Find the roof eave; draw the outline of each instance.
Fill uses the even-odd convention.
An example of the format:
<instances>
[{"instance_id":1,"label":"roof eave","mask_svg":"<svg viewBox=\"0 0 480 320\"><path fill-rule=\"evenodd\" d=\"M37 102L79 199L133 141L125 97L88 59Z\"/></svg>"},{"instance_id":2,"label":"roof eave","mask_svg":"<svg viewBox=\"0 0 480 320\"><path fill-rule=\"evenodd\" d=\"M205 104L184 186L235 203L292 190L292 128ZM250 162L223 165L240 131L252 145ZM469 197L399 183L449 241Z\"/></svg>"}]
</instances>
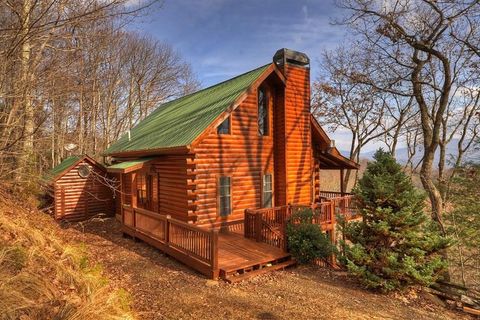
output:
<instances>
[{"instance_id":1,"label":"roof eave","mask_svg":"<svg viewBox=\"0 0 480 320\"><path fill-rule=\"evenodd\" d=\"M106 153L103 153L104 156L119 157L117 158L128 157L153 156L157 155L178 154L189 154L191 147L188 145L184 146L179 146L163 148L149 149L138 150L126 151Z\"/></svg>"},{"instance_id":2,"label":"roof eave","mask_svg":"<svg viewBox=\"0 0 480 320\"><path fill-rule=\"evenodd\" d=\"M130 166L126 168L108 168L107 166L107 172L112 173L118 173L122 174L131 172L139 170L149 166L154 159L150 159L150 160L140 163Z\"/></svg>"},{"instance_id":3,"label":"roof eave","mask_svg":"<svg viewBox=\"0 0 480 320\"><path fill-rule=\"evenodd\" d=\"M358 170L360 167L361 166L357 163L349 159L341 154L336 147L332 147L334 148L331 148L326 152L338 161L339 161L344 164L344 169L349 169Z\"/></svg>"},{"instance_id":4,"label":"roof eave","mask_svg":"<svg viewBox=\"0 0 480 320\"><path fill-rule=\"evenodd\" d=\"M341 154L336 147L330 147L331 140L327 134L320 125L313 115L311 115L311 123L313 128L320 137L328 147L326 150L322 150L322 154L330 157L332 161L337 162L342 165L331 169L350 169L357 170L361 167L359 164L349 159Z\"/></svg>"}]
</instances>

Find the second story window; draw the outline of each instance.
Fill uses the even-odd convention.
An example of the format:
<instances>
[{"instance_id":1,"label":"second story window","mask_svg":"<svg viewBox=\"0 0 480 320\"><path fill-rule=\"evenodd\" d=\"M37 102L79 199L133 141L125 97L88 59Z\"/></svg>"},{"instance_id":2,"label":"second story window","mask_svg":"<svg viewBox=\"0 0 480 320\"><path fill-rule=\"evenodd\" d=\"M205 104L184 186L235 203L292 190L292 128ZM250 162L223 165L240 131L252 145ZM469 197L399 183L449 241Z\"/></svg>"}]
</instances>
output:
<instances>
[{"instance_id":1,"label":"second story window","mask_svg":"<svg viewBox=\"0 0 480 320\"><path fill-rule=\"evenodd\" d=\"M232 117L228 116L217 128L217 134L230 134L231 132L230 126L231 126L230 122L231 122L230 118Z\"/></svg>"},{"instance_id":2,"label":"second story window","mask_svg":"<svg viewBox=\"0 0 480 320\"><path fill-rule=\"evenodd\" d=\"M225 176L221 176L219 179L219 210L220 216L224 217L230 215L231 213L231 177Z\"/></svg>"},{"instance_id":3,"label":"second story window","mask_svg":"<svg viewBox=\"0 0 480 320\"><path fill-rule=\"evenodd\" d=\"M259 135L264 136L268 136L269 134L269 118L268 111L269 113L268 98L266 92L264 88L259 88L258 93L258 129Z\"/></svg>"}]
</instances>

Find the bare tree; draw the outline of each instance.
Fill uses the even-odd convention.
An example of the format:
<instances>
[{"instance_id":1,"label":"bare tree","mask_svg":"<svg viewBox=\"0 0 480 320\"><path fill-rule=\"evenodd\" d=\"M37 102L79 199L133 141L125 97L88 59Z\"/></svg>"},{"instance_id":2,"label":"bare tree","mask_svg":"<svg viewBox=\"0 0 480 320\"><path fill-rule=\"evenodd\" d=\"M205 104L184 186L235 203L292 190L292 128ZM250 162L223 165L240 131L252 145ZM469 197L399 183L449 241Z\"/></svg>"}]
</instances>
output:
<instances>
[{"instance_id":1,"label":"bare tree","mask_svg":"<svg viewBox=\"0 0 480 320\"><path fill-rule=\"evenodd\" d=\"M128 0L116 0L104 1L92 0L86 1L64 0L55 0L43 1L33 0L11 1L7 0L0 4L0 11L5 19L0 26L0 36L4 45L0 54L8 66L0 82L7 82L6 89L2 94L4 101L3 125L1 134L3 150L10 150L18 144L16 157L17 179L21 178L21 174L33 167L34 137L41 123L37 117L37 112L40 108L37 98L44 99L41 95L42 81L47 78L41 70L52 51L65 50L65 40L70 34L72 29L80 24L98 20L109 19L114 16L119 16L136 13L155 2L142 2L137 6L131 6Z\"/></svg>"},{"instance_id":2,"label":"bare tree","mask_svg":"<svg viewBox=\"0 0 480 320\"><path fill-rule=\"evenodd\" d=\"M363 52L357 52L353 46L349 48L340 48L332 52L324 52L320 76L313 86L312 112L319 120L321 124L327 127L330 131L345 130L351 135L350 152L350 160L360 162L360 155L363 148L368 144L388 134L396 128L402 128L398 125L405 121L409 107L400 113L399 118L394 121L388 121L389 114L396 114L387 94L372 88L363 82L363 71L372 62L371 57L365 56ZM347 170L343 185L347 186L351 178L351 170ZM395 145L400 133L400 129L393 134ZM355 173L355 183L358 177Z\"/></svg>"},{"instance_id":3,"label":"bare tree","mask_svg":"<svg viewBox=\"0 0 480 320\"><path fill-rule=\"evenodd\" d=\"M419 151L419 147L422 143L421 136L421 128L420 121L418 113L417 115L404 124L405 130L405 142L407 150L407 157L406 162L404 167L410 171L411 177L417 169L421 162L422 161L416 161L416 156Z\"/></svg>"},{"instance_id":4,"label":"bare tree","mask_svg":"<svg viewBox=\"0 0 480 320\"><path fill-rule=\"evenodd\" d=\"M443 201L442 195L432 175L435 153L438 149L444 121L457 79L456 72L462 66L471 64L478 58L472 50L467 50L466 42L472 40L468 27L470 21L474 21L478 25L478 0L466 1L401 0L380 2L359 0L346 0L339 2L340 6L348 10L350 14L343 22L349 25L360 39L364 50L375 52L377 62L364 71L365 81L377 90L407 97L413 96L420 114L423 149L420 177L423 185L429 196L432 208L432 218L445 233L442 217Z\"/></svg>"},{"instance_id":5,"label":"bare tree","mask_svg":"<svg viewBox=\"0 0 480 320\"><path fill-rule=\"evenodd\" d=\"M16 182L33 181L29 174L37 175L45 168L56 164L70 153L63 147L72 142L79 147L73 152L97 155L121 134L147 115L158 104L196 89L198 84L188 64L169 45L126 31L124 26L137 16L160 2L156 0L133 1L127 0L50 0L46 1L30 0L12 1L8 0L0 3L0 171L2 178L16 177Z\"/></svg>"},{"instance_id":6,"label":"bare tree","mask_svg":"<svg viewBox=\"0 0 480 320\"><path fill-rule=\"evenodd\" d=\"M413 122L411 120L417 116L418 112L415 111L412 97L408 98L389 94L388 98L386 119L382 128L384 132L382 141L384 142L392 156L396 157L396 153L399 143L405 142L405 136L409 134L410 127L408 124Z\"/></svg>"}]
</instances>

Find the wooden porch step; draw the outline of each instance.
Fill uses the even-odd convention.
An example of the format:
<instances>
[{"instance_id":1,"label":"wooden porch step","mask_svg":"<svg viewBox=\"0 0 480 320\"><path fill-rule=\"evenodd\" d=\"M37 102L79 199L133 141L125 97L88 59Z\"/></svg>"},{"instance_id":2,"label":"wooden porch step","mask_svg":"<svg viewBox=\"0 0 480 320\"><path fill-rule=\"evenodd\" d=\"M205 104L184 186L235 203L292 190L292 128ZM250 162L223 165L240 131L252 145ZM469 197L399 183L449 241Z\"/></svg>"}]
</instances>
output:
<instances>
[{"instance_id":1,"label":"wooden porch step","mask_svg":"<svg viewBox=\"0 0 480 320\"><path fill-rule=\"evenodd\" d=\"M252 263L252 261L248 261L230 266L226 266L221 268L221 272L227 275L233 272L240 270L251 268L257 266L257 268L268 264L273 264L277 262L281 262L285 261L290 260L292 259L291 255L287 253L283 254L285 255L278 256L274 258L270 257L267 257L260 260L255 261L255 263Z\"/></svg>"},{"instance_id":2,"label":"wooden porch step","mask_svg":"<svg viewBox=\"0 0 480 320\"><path fill-rule=\"evenodd\" d=\"M228 275L224 277L224 280L228 282L229 283L234 283L238 282L269 272L278 270L282 270L297 263L293 258L289 259L289 260L275 264L273 264L270 266L264 266L258 269L253 270L251 271L247 271L241 274L235 275Z\"/></svg>"}]
</instances>

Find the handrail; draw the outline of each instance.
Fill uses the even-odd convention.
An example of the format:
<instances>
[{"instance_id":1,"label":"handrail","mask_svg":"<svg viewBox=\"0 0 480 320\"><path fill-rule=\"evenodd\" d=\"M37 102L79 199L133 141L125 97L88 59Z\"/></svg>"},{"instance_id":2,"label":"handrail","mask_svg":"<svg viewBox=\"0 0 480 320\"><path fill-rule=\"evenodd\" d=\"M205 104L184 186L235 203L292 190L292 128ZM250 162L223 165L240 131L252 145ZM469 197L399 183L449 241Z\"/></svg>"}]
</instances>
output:
<instances>
[{"instance_id":1,"label":"handrail","mask_svg":"<svg viewBox=\"0 0 480 320\"><path fill-rule=\"evenodd\" d=\"M351 193L335 191L331 191L321 190L319 193L320 197L322 198L326 198L328 199L338 197L348 196L352 195Z\"/></svg>"},{"instance_id":2,"label":"handrail","mask_svg":"<svg viewBox=\"0 0 480 320\"><path fill-rule=\"evenodd\" d=\"M244 227L245 237L254 239L258 242L263 242L278 247L286 249L286 224L293 213L296 209L305 208L313 209L315 215L311 222L320 226L325 230L331 230L336 223L336 214L344 215L348 220L356 217L357 212L353 205L354 196L350 194L347 195L331 197L326 201L321 202L310 205L289 205L270 208L252 209L245 210ZM341 194L337 192L335 195Z\"/></svg>"},{"instance_id":3,"label":"handrail","mask_svg":"<svg viewBox=\"0 0 480 320\"><path fill-rule=\"evenodd\" d=\"M182 261L191 261L194 268L203 273L207 273L214 278L218 277L218 230L210 230L172 218L170 215L166 215L140 208L135 208L129 205L122 205L122 219L124 226L134 232L133 236L139 236L144 235L146 240L151 239L155 241L155 246Z\"/></svg>"}]
</instances>

